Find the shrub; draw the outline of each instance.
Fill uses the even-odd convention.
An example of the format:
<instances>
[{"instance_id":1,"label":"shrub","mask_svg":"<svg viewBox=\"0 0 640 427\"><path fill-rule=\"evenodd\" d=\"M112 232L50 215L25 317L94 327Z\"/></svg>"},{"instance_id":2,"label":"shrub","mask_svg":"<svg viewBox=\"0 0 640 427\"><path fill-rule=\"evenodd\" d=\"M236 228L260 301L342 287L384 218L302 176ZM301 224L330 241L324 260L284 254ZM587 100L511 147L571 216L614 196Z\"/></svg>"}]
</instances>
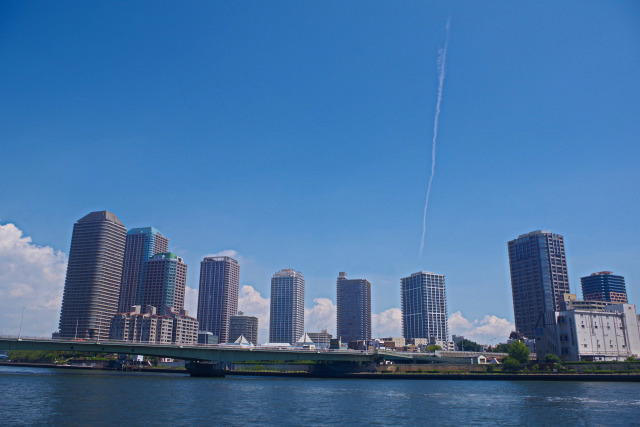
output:
<instances>
[{"instance_id":1,"label":"shrub","mask_svg":"<svg viewBox=\"0 0 640 427\"><path fill-rule=\"evenodd\" d=\"M504 371L513 372L517 371L519 370L521 365L519 361L515 359L510 356L506 357L502 360L502 366Z\"/></svg>"}]
</instances>

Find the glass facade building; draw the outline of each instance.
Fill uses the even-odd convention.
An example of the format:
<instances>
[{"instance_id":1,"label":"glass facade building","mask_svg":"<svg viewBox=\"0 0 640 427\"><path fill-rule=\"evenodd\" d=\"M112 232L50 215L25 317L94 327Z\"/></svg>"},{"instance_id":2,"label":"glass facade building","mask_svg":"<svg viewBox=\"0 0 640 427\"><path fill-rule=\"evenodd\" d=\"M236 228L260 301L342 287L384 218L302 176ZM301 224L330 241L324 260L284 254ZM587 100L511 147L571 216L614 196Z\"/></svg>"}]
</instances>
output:
<instances>
[{"instance_id":1,"label":"glass facade building","mask_svg":"<svg viewBox=\"0 0 640 427\"><path fill-rule=\"evenodd\" d=\"M304 304L305 282L303 275L299 272L293 269L283 269L273 275L271 282L270 317L269 342L274 343L286 343L295 344L304 334Z\"/></svg>"},{"instance_id":2,"label":"glass facade building","mask_svg":"<svg viewBox=\"0 0 640 427\"><path fill-rule=\"evenodd\" d=\"M144 291L143 287L145 266L145 262L153 257L156 253L164 253L168 252L168 239L161 234L158 230L152 227L145 227L143 228L135 228L128 231L126 237L125 250L122 277L120 291L118 311L122 313L128 312L136 305L141 305L141 299Z\"/></svg>"},{"instance_id":3,"label":"glass facade building","mask_svg":"<svg viewBox=\"0 0 640 427\"><path fill-rule=\"evenodd\" d=\"M231 343L235 342L241 335L245 337L247 341L255 345L258 345L258 318L253 316L247 316L240 312L238 314L230 317L230 321L228 342Z\"/></svg>"},{"instance_id":4,"label":"glass facade building","mask_svg":"<svg viewBox=\"0 0 640 427\"><path fill-rule=\"evenodd\" d=\"M217 257L205 257L201 263L199 293L198 298L198 317L200 331L210 332L217 337L220 343L226 343L228 339L230 317L237 314L238 310L239 277L240 267L237 260L227 256L219 256Z\"/></svg>"},{"instance_id":5,"label":"glass facade building","mask_svg":"<svg viewBox=\"0 0 640 427\"><path fill-rule=\"evenodd\" d=\"M508 242L508 249L515 323L516 331L529 338L534 338L536 331L536 327L543 327L543 316L546 311L560 311L565 293L570 293L563 236L546 231L535 231L530 233L521 235L516 239Z\"/></svg>"},{"instance_id":6,"label":"glass facade building","mask_svg":"<svg viewBox=\"0 0 640 427\"><path fill-rule=\"evenodd\" d=\"M448 341L448 325L445 280L445 276L429 272L422 271L401 279L402 321L404 339L427 338L435 337L437 340Z\"/></svg>"},{"instance_id":7,"label":"glass facade building","mask_svg":"<svg viewBox=\"0 0 640 427\"><path fill-rule=\"evenodd\" d=\"M364 279L348 279L346 273L340 272L337 281L337 337L346 342L366 340L367 341L371 340L371 287L370 282Z\"/></svg>"},{"instance_id":8,"label":"glass facade building","mask_svg":"<svg viewBox=\"0 0 640 427\"><path fill-rule=\"evenodd\" d=\"M117 312L126 236L126 228L113 213L106 211L91 212L76 222L73 229L65 282L59 326L61 338L68 338L106 340L109 336L109 329L112 318Z\"/></svg>"},{"instance_id":9,"label":"glass facade building","mask_svg":"<svg viewBox=\"0 0 640 427\"><path fill-rule=\"evenodd\" d=\"M146 261L143 284L141 302L143 309L148 306L156 307L157 313L161 315L167 315L172 312L179 313L184 309L184 304L186 280L187 266L180 257L172 253L161 253L154 255L152 259Z\"/></svg>"},{"instance_id":10,"label":"glass facade building","mask_svg":"<svg viewBox=\"0 0 640 427\"><path fill-rule=\"evenodd\" d=\"M612 271L604 271L591 274L590 276L582 277L581 282L583 297L584 300L593 301L600 301L616 303L627 303L627 297L625 281L623 276L614 275Z\"/></svg>"}]
</instances>

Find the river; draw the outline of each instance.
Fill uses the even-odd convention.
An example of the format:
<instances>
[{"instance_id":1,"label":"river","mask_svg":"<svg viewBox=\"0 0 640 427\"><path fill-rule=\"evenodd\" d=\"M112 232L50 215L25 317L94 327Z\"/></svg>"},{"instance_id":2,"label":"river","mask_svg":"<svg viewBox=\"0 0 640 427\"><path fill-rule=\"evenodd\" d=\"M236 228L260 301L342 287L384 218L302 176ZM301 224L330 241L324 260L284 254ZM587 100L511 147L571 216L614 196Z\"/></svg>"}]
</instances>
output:
<instances>
[{"instance_id":1,"label":"river","mask_svg":"<svg viewBox=\"0 0 640 427\"><path fill-rule=\"evenodd\" d=\"M0 424L8 426L23 425L79 425L112 426L125 424L134 425L313 425L336 424L399 425L635 425L640 415L640 383L503 381L375 380L230 377L226 378L194 378L181 374L158 374L9 367L0 367Z\"/></svg>"}]
</instances>

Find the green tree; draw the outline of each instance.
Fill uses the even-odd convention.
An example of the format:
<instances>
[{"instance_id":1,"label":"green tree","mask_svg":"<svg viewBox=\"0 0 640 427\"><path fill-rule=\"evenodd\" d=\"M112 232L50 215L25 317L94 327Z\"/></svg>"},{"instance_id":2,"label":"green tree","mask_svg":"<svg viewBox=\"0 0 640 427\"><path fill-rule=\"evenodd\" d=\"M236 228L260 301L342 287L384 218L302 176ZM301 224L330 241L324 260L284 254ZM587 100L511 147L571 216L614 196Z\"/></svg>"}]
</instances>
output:
<instances>
[{"instance_id":1,"label":"green tree","mask_svg":"<svg viewBox=\"0 0 640 427\"><path fill-rule=\"evenodd\" d=\"M508 352L509 344L504 343L500 343L493 347L492 351L494 352L501 353L506 353Z\"/></svg>"},{"instance_id":2,"label":"green tree","mask_svg":"<svg viewBox=\"0 0 640 427\"><path fill-rule=\"evenodd\" d=\"M550 354L546 354L543 358L543 362L546 363L553 363L559 365L563 364L562 363L562 361L557 355L549 353Z\"/></svg>"},{"instance_id":3,"label":"green tree","mask_svg":"<svg viewBox=\"0 0 640 427\"><path fill-rule=\"evenodd\" d=\"M479 344L475 342L466 339L462 339L457 345L457 350L472 351L482 351L482 346Z\"/></svg>"},{"instance_id":4,"label":"green tree","mask_svg":"<svg viewBox=\"0 0 640 427\"><path fill-rule=\"evenodd\" d=\"M519 363L523 364L529 362L529 358L530 352L529 348L522 341L516 340L510 344L508 351L509 358L515 359Z\"/></svg>"},{"instance_id":5,"label":"green tree","mask_svg":"<svg viewBox=\"0 0 640 427\"><path fill-rule=\"evenodd\" d=\"M502 364L503 370L508 371L517 371L519 370L521 365L519 361L509 356L507 357L506 357L502 360Z\"/></svg>"},{"instance_id":6,"label":"green tree","mask_svg":"<svg viewBox=\"0 0 640 427\"><path fill-rule=\"evenodd\" d=\"M426 350L429 352L433 352L437 350L442 350L441 346L437 345L430 345L426 347Z\"/></svg>"}]
</instances>

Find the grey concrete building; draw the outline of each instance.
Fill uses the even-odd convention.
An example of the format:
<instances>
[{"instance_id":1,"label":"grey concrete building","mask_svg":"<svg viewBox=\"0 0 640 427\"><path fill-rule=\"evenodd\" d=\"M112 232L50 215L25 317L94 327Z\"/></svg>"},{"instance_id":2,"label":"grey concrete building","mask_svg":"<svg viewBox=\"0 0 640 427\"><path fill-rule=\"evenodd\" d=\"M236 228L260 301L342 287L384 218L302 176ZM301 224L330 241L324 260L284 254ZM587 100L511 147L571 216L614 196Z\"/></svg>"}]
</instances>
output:
<instances>
[{"instance_id":1,"label":"grey concrete building","mask_svg":"<svg viewBox=\"0 0 640 427\"><path fill-rule=\"evenodd\" d=\"M201 331L211 332L218 337L220 343L226 343L228 339L230 316L237 314L238 308L239 279L240 267L237 260L227 256L218 256L214 257L205 257L201 264L198 303L198 319Z\"/></svg>"},{"instance_id":2,"label":"grey concrete building","mask_svg":"<svg viewBox=\"0 0 640 427\"><path fill-rule=\"evenodd\" d=\"M132 306L141 305L142 288L144 276L145 262L153 257L156 253L164 253L168 252L168 239L161 234L158 230L152 227L146 227L142 228L135 228L128 231L126 237L124 258L118 309L119 312L126 312L130 310Z\"/></svg>"},{"instance_id":3,"label":"grey concrete building","mask_svg":"<svg viewBox=\"0 0 640 427\"><path fill-rule=\"evenodd\" d=\"M337 281L337 336L344 342L348 342L365 340L367 341L371 340L371 285L369 281L364 279L348 279L345 272L340 272Z\"/></svg>"},{"instance_id":4,"label":"grey concrete building","mask_svg":"<svg viewBox=\"0 0 640 427\"><path fill-rule=\"evenodd\" d=\"M320 332L308 332L307 334L314 343L317 349L329 349L331 341L333 339L332 335L328 333L326 329L324 329Z\"/></svg>"},{"instance_id":5,"label":"grey concrete building","mask_svg":"<svg viewBox=\"0 0 640 427\"><path fill-rule=\"evenodd\" d=\"M516 331L529 338L534 338L536 334L544 324L543 316L546 311L559 311L565 293L570 293L563 236L546 231L536 231L521 235L516 239L508 242L508 249Z\"/></svg>"},{"instance_id":6,"label":"grey concrete building","mask_svg":"<svg viewBox=\"0 0 640 427\"><path fill-rule=\"evenodd\" d=\"M438 340L448 341L448 325L445 280L445 276L426 271L422 271L401 279L401 294L403 337L408 340L416 338L429 338L434 337Z\"/></svg>"},{"instance_id":7,"label":"grey concrete building","mask_svg":"<svg viewBox=\"0 0 640 427\"><path fill-rule=\"evenodd\" d=\"M255 345L258 345L258 318L253 316L247 316L242 312L238 312L238 314L230 317L229 331L228 342L231 343L235 342L241 335L245 337L247 341Z\"/></svg>"},{"instance_id":8,"label":"grey concrete building","mask_svg":"<svg viewBox=\"0 0 640 427\"><path fill-rule=\"evenodd\" d=\"M96 339L108 340L110 323L117 310L120 290L126 234L126 228L113 213L106 211L91 212L76 222L73 229L59 324L61 338Z\"/></svg>"},{"instance_id":9,"label":"grey concrete building","mask_svg":"<svg viewBox=\"0 0 640 427\"><path fill-rule=\"evenodd\" d=\"M304 333L304 304L305 282L303 275L299 272L293 269L284 269L274 274L271 280L270 317L269 342L274 343L284 343L295 344Z\"/></svg>"}]
</instances>

